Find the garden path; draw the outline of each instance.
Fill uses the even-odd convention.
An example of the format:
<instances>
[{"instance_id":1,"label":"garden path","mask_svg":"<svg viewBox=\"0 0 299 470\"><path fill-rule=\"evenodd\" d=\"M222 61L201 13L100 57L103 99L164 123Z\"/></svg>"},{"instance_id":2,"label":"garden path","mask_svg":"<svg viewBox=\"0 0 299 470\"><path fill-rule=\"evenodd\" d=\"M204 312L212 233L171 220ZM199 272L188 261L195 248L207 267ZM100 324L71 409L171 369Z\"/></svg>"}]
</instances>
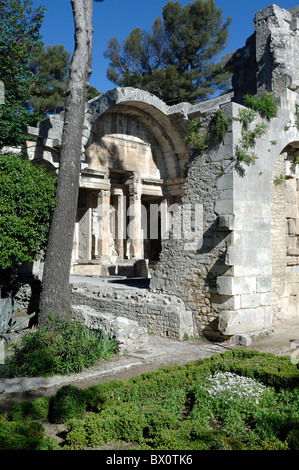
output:
<instances>
[{"instance_id":1,"label":"garden path","mask_svg":"<svg viewBox=\"0 0 299 470\"><path fill-rule=\"evenodd\" d=\"M299 360L299 323L298 318L274 325L274 331L263 338L256 339L249 347L232 345L228 343L216 344L200 339L191 339L187 341L180 342L173 339L149 335L149 340L146 348L123 356L118 356L106 361L102 361L93 367L81 373L68 376L57 376L49 378L20 378L0 380L0 413L10 408L13 403L23 400L33 400L41 396L49 396L54 394L58 388L65 384L72 384L84 389L94 384L115 379L120 380L127 380L131 377L139 375L145 372L156 370L161 367L173 365L183 365L189 362L209 357L215 354L224 352L228 349L248 349L272 353L279 356L286 355L297 361Z\"/></svg>"}]
</instances>

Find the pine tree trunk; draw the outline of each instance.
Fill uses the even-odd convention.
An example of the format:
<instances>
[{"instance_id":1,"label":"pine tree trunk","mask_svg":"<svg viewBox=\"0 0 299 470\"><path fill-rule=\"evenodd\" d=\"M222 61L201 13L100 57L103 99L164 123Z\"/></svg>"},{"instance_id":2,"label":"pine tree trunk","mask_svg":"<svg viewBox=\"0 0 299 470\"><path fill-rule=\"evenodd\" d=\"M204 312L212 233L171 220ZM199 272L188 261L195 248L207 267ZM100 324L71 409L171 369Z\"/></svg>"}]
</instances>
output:
<instances>
[{"instance_id":1,"label":"pine tree trunk","mask_svg":"<svg viewBox=\"0 0 299 470\"><path fill-rule=\"evenodd\" d=\"M80 161L83 125L85 113L86 92L91 71L92 43L93 30L92 25L92 18L93 0L71 0L75 26L75 46L70 69L63 130L56 198L56 205L50 230L45 261L38 321L42 325L49 313L70 318L71 306L70 275L74 230L76 218L79 187L80 167Z\"/></svg>"}]
</instances>

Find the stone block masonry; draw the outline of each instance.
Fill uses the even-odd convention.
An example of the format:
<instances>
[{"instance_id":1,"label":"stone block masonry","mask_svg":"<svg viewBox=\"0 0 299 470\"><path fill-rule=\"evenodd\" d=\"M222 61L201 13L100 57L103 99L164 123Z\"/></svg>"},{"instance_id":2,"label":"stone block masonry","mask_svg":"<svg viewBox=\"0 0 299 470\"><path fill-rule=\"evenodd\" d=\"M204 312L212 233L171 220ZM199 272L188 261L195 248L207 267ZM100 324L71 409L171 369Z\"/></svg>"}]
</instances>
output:
<instances>
[{"instance_id":1,"label":"stone block masonry","mask_svg":"<svg viewBox=\"0 0 299 470\"><path fill-rule=\"evenodd\" d=\"M104 332L117 340L120 354L123 354L127 352L132 352L147 345L148 341L148 331L146 327L141 327L136 321L123 317L106 314L101 311L100 312L86 305L81 305L77 306L73 306L72 313L73 319L83 323L93 330L103 330Z\"/></svg>"},{"instance_id":2,"label":"stone block masonry","mask_svg":"<svg viewBox=\"0 0 299 470\"><path fill-rule=\"evenodd\" d=\"M145 291L141 293L137 290L127 289L123 288L114 290L106 287L98 288L89 288L85 286L76 285L73 289L72 296L72 305L83 305L87 307L87 318L89 315L90 308L95 311L98 318L104 317L106 322L110 320L115 326L120 319L124 318L133 322L137 322L140 328L146 328L149 333L153 333L158 335L171 337L182 341L186 335L190 337L195 335L193 318L193 314L182 299L173 295L159 295ZM127 323L129 333L133 323ZM80 312L84 311L80 306ZM92 318L95 320L95 313Z\"/></svg>"}]
</instances>

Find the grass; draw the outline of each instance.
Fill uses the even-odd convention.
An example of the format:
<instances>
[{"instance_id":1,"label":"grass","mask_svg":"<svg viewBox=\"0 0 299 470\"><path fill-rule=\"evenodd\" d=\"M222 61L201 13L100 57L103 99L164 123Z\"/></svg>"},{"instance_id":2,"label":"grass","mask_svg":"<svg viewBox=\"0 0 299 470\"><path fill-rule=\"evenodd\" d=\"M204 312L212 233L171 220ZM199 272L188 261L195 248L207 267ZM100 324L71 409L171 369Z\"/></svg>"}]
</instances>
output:
<instances>
[{"instance_id":1,"label":"grass","mask_svg":"<svg viewBox=\"0 0 299 470\"><path fill-rule=\"evenodd\" d=\"M75 450L101 448L143 450L299 450L299 379L297 366L292 364L289 358L251 351L234 350L182 366L172 366L131 378L127 381L114 380L80 390L73 386L63 386L54 397L41 398L33 402L22 402L15 406L10 416L4 416L0 422L0 450L9 446L12 450L21 446L35 450L57 448L64 450ZM63 423L65 427L65 440L61 444L46 437L40 425L43 419L53 423ZM36 423L32 428L33 435L28 436L29 422Z\"/></svg>"},{"instance_id":2,"label":"grass","mask_svg":"<svg viewBox=\"0 0 299 470\"><path fill-rule=\"evenodd\" d=\"M74 321L70 321L65 318L49 315L46 324L43 328L32 331L22 336L20 343L12 344L13 352L8 358L6 364L6 373L12 377L36 377L40 376L47 377L59 374L63 375L77 373L95 364L99 359L107 359L117 352L118 345L115 339L111 338L102 330L97 332L92 330L82 323Z\"/></svg>"}]
</instances>

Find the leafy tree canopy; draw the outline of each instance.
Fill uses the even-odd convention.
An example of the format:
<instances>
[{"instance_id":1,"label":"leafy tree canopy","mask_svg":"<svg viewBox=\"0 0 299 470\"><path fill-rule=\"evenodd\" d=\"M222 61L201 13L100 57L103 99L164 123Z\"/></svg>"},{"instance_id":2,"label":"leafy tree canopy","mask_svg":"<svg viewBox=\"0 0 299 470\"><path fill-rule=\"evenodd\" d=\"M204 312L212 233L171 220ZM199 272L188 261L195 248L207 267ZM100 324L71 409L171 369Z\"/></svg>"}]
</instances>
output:
<instances>
[{"instance_id":1,"label":"leafy tree canopy","mask_svg":"<svg viewBox=\"0 0 299 470\"><path fill-rule=\"evenodd\" d=\"M91 99L96 97L100 95L101 93L94 87L89 85L87 90L86 99L88 102Z\"/></svg>"},{"instance_id":2,"label":"leafy tree canopy","mask_svg":"<svg viewBox=\"0 0 299 470\"><path fill-rule=\"evenodd\" d=\"M157 18L154 22L150 31L143 31L140 27L135 28L121 46L116 38L110 39L103 55L110 60L107 77L118 86L131 86L147 90L170 104L178 103L183 101L194 102L204 99L218 91L226 91L230 86L230 75L224 71L217 61L217 57L225 46L228 36L228 30L231 20L223 21L222 10L217 8L213 0L193 0L184 7L177 1L169 1L163 8L163 19Z\"/></svg>"},{"instance_id":3,"label":"leafy tree canopy","mask_svg":"<svg viewBox=\"0 0 299 470\"><path fill-rule=\"evenodd\" d=\"M30 58L29 67L32 73L38 80L40 86L36 88L34 93L30 101L30 103L36 112L43 116L50 112L52 112L59 107L64 106L70 60L70 53L64 49L64 45L53 45L55 46L42 47L34 52Z\"/></svg>"},{"instance_id":4,"label":"leafy tree canopy","mask_svg":"<svg viewBox=\"0 0 299 470\"><path fill-rule=\"evenodd\" d=\"M1 105L0 112L0 148L6 145L13 146L18 146L23 142L24 138L23 130L24 126L36 124L37 114L29 112L28 105L29 101L37 85L35 77L31 73L28 63L28 60L31 54L41 47L41 42L40 29L44 15L44 9L42 6L36 9L33 9L31 0L10 0L10 1L0 1L0 77L5 86L5 103Z\"/></svg>"},{"instance_id":5,"label":"leafy tree canopy","mask_svg":"<svg viewBox=\"0 0 299 470\"><path fill-rule=\"evenodd\" d=\"M54 112L65 105L66 93L69 76L70 58L70 52L64 49L64 45L54 45L40 48L33 53L30 59L29 66L32 73L40 85L35 90L30 102L34 110L42 117ZM100 94L96 87L88 86L86 99L88 100Z\"/></svg>"},{"instance_id":6,"label":"leafy tree canopy","mask_svg":"<svg viewBox=\"0 0 299 470\"><path fill-rule=\"evenodd\" d=\"M11 268L37 259L46 244L51 217L55 204L56 177L41 165L33 165L26 156L8 154L0 155L0 270Z\"/></svg>"}]
</instances>

